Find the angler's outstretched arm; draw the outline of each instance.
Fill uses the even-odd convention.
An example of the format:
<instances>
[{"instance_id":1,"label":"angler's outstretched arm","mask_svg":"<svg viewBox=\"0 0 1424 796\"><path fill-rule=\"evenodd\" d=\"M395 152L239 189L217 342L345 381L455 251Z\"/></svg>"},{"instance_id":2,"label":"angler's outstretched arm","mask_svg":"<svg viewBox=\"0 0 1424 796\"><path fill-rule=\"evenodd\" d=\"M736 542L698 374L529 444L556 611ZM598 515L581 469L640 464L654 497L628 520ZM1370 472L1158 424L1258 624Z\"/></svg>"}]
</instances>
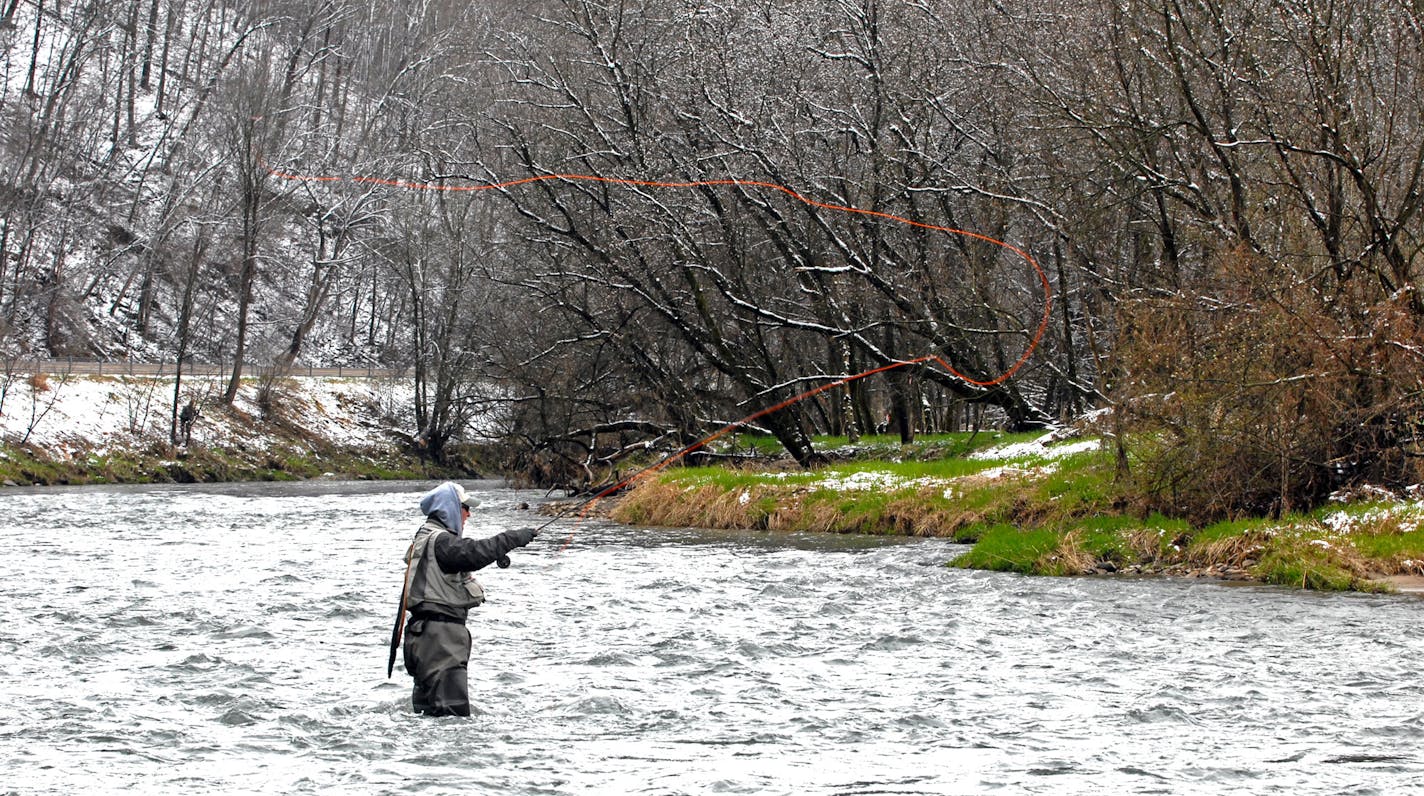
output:
<instances>
[{"instance_id":1,"label":"angler's outstretched arm","mask_svg":"<svg viewBox=\"0 0 1424 796\"><path fill-rule=\"evenodd\" d=\"M510 551L529 544L538 533L533 528L521 528L506 531L491 537L476 539L457 537L452 534L439 534L435 541L435 559L442 571L448 573L476 571L496 562Z\"/></svg>"}]
</instances>

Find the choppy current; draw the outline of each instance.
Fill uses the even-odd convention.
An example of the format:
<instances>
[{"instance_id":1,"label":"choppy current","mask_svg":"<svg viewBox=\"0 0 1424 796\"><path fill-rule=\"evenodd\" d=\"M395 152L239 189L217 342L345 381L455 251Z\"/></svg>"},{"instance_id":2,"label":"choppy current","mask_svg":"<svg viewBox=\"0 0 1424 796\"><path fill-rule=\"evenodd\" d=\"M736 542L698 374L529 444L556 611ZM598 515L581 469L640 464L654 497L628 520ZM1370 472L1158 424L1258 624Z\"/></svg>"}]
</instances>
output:
<instances>
[{"instance_id":1,"label":"choppy current","mask_svg":"<svg viewBox=\"0 0 1424 796\"><path fill-rule=\"evenodd\" d=\"M490 601L473 618L475 717L428 719L409 714L409 677L384 675L405 546L419 521L415 500L428 483L184 486L0 491L0 793L397 793L550 794L1405 793L1424 788L1424 640L1417 597L1314 594L1186 580L1052 579L952 570L942 565L960 549L943 541L623 528L596 522L556 525L514 558L513 568L481 572ZM484 485L472 535L544 521L517 505L540 497Z\"/></svg>"}]
</instances>

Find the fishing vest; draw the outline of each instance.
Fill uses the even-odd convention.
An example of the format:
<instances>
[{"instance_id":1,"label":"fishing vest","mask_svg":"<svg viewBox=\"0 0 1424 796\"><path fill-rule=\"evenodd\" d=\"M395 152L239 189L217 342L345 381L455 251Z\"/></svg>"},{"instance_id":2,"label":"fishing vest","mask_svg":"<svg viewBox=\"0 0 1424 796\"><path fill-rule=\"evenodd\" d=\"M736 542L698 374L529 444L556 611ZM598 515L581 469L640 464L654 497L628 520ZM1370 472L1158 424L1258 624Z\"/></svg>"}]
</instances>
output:
<instances>
[{"instance_id":1,"label":"fishing vest","mask_svg":"<svg viewBox=\"0 0 1424 796\"><path fill-rule=\"evenodd\" d=\"M484 590L471 572L445 573L435 559L435 539L439 533L450 533L445 527L428 520L417 532L407 556L409 581L406 585L407 605L412 614L433 613L452 617L464 621L470 608L477 607L484 602Z\"/></svg>"}]
</instances>

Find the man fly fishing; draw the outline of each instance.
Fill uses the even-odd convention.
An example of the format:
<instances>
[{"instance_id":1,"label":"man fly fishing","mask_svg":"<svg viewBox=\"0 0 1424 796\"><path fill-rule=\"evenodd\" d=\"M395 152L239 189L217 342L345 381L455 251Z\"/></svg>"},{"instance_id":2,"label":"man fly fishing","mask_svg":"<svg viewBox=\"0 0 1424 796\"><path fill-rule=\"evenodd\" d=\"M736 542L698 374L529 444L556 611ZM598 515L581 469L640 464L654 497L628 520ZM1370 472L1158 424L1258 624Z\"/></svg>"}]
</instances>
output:
<instances>
[{"instance_id":1,"label":"man fly fishing","mask_svg":"<svg viewBox=\"0 0 1424 796\"><path fill-rule=\"evenodd\" d=\"M412 706L416 714L470 716L467 669L471 650L471 636L465 625L469 610L485 602L483 589L472 573L496 562L503 568L509 565L507 552L526 545L538 535L538 529L520 528L477 540L464 537L463 529L476 502L461 485L447 481L422 495L419 506L426 519L417 531L406 556L407 567L400 605L392 633L388 677L392 671L404 624L404 666L413 679Z\"/></svg>"}]
</instances>

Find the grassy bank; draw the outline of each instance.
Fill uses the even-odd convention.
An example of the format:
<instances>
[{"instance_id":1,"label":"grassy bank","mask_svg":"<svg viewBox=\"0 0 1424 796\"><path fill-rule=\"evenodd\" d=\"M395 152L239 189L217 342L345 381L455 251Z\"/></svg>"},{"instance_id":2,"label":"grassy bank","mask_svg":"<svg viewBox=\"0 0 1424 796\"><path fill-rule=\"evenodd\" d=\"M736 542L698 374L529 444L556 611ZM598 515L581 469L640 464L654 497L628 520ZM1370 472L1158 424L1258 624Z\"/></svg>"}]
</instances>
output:
<instances>
[{"instance_id":1,"label":"grassy bank","mask_svg":"<svg viewBox=\"0 0 1424 796\"><path fill-rule=\"evenodd\" d=\"M471 473L461 468L437 467L427 462L390 451L372 450L343 450L295 444L248 450L207 448L175 449L161 444L142 449L95 451L57 457L26 446L0 445L0 483L7 485L67 485L133 483L186 483L244 481L286 481L328 476L350 479L390 480L467 476Z\"/></svg>"},{"instance_id":2,"label":"grassy bank","mask_svg":"<svg viewBox=\"0 0 1424 796\"><path fill-rule=\"evenodd\" d=\"M1035 435L940 436L903 448L882 440L818 471L753 468L695 467L673 469L642 481L613 509L614 519L637 524L947 537L973 546L951 564L960 567L1048 575L1123 574L1177 574L1257 581L1305 589L1387 591L1389 576L1424 574L1424 502L1381 499L1345 504L1275 519L1247 519L1196 527L1181 519L1137 513L1127 483L1116 477L1113 460L1087 442L1038 444Z\"/></svg>"}]
</instances>

